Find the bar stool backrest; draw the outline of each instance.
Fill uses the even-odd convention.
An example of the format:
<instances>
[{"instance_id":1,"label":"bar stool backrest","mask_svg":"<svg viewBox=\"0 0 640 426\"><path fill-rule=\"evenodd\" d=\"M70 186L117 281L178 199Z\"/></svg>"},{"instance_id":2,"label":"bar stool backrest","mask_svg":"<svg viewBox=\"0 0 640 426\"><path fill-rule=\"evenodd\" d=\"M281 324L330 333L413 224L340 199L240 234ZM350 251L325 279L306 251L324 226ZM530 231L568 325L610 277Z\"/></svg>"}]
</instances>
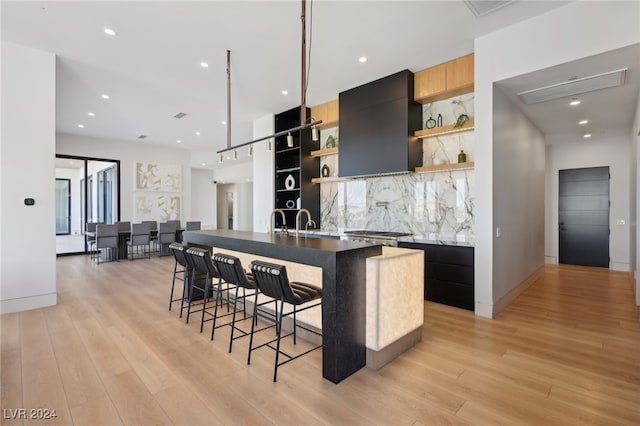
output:
<instances>
[{"instance_id":1,"label":"bar stool backrest","mask_svg":"<svg viewBox=\"0 0 640 426\"><path fill-rule=\"evenodd\" d=\"M239 258L230 255L219 253L214 253L213 259L222 279L226 282L234 284L250 289L254 289L255 287L254 283L247 278Z\"/></svg>"},{"instance_id":2,"label":"bar stool backrest","mask_svg":"<svg viewBox=\"0 0 640 426\"><path fill-rule=\"evenodd\" d=\"M290 284L285 266L261 261L254 261L249 265L255 281L260 291L268 296L279 300L283 300L288 303L293 304L299 303L292 290Z\"/></svg>"},{"instance_id":3,"label":"bar stool backrest","mask_svg":"<svg viewBox=\"0 0 640 426\"><path fill-rule=\"evenodd\" d=\"M174 255L175 260L184 268L189 269L193 267L186 253L188 246L177 242L174 242L169 245L169 247Z\"/></svg>"},{"instance_id":4,"label":"bar stool backrest","mask_svg":"<svg viewBox=\"0 0 640 426\"><path fill-rule=\"evenodd\" d=\"M187 255L191 257L191 260L196 271L201 274L207 274L211 277L220 278L220 274L217 268L213 263L210 255L208 250L203 249L196 247L191 247L186 250Z\"/></svg>"}]
</instances>

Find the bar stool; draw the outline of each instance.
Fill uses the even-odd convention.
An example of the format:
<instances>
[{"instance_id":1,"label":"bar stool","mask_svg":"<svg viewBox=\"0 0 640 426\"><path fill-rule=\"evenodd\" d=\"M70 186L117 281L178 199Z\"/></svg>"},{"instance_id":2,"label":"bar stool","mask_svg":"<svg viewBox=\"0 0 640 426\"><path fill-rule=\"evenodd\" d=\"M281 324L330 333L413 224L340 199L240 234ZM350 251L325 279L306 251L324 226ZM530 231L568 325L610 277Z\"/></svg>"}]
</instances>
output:
<instances>
[{"instance_id":1,"label":"bar stool","mask_svg":"<svg viewBox=\"0 0 640 426\"><path fill-rule=\"evenodd\" d=\"M189 246L175 242L170 244L169 248L174 255L175 261L169 304L169 311L171 311L173 302L181 301L180 319L182 318L184 301L186 289L190 279L192 266L190 264L190 260L185 253L188 247ZM181 297L174 299L173 296L176 279L183 281L183 288Z\"/></svg>"},{"instance_id":2,"label":"bar stool","mask_svg":"<svg viewBox=\"0 0 640 426\"><path fill-rule=\"evenodd\" d=\"M290 355L280 350L281 338L293 335L293 341L296 345L296 328L299 327L319 336L323 334L304 326L296 324L296 313L316 307L321 305L322 289L310 284L298 282L289 282L285 266L261 261L253 261L250 266L256 284L260 292L280 302L279 313L276 313L276 338L253 348L254 322L252 326L247 364L250 364L251 352L264 346L268 346L276 352L274 367L274 382L276 382L278 367L322 347L322 344L296 355ZM282 318L293 314L293 332L282 336ZM284 313L284 303L291 304L293 308L292 312ZM317 303L300 308L298 306L320 299ZM280 353L286 357L285 361L279 362ZM273 342L277 342L275 347L271 346ZM254 304L254 316L256 307Z\"/></svg>"},{"instance_id":3,"label":"bar stool","mask_svg":"<svg viewBox=\"0 0 640 426\"><path fill-rule=\"evenodd\" d=\"M254 294L257 301L257 288L252 276L245 273L240 260L237 257L220 253L214 253L213 258L222 279L226 282L236 286L235 296L233 302L232 322L224 325L231 325L231 331L229 347L231 353L233 341L250 334L236 326L237 308L238 300L242 300L244 316L243 320L247 319L246 310L246 298ZM256 319L256 310L258 305L254 304L254 315L247 317L252 319L252 330ZM213 340L217 315L218 314L214 314L214 326L212 330L211 340ZM253 290L252 294L246 295L246 289ZM239 297L239 289L243 288L243 295ZM239 336L234 336L236 330L242 334Z\"/></svg>"},{"instance_id":4,"label":"bar stool","mask_svg":"<svg viewBox=\"0 0 640 426\"><path fill-rule=\"evenodd\" d=\"M202 311L202 318L199 332L203 332L204 318L206 310L206 303L212 291L212 282L214 278L220 278L220 275L211 262L210 252L207 250L195 247L190 247L185 252L192 267L191 278L189 284L189 291L187 313L186 322L188 325L191 311L191 307L199 303L194 303L195 296L194 291L196 289L202 292L202 308L192 312L198 312ZM198 299L201 296L197 295Z\"/></svg>"}]
</instances>

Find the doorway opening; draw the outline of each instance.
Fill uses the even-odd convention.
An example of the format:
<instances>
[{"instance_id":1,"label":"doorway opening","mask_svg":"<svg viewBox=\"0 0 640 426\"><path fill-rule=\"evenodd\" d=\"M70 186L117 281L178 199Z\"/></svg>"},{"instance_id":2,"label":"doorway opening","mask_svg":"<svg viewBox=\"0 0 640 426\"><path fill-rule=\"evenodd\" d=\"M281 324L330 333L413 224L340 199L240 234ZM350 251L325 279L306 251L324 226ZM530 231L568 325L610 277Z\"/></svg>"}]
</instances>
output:
<instances>
[{"instance_id":1,"label":"doorway opening","mask_svg":"<svg viewBox=\"0 0 640 426\"><path fill-rule=\"evenodd\" d=\"M88 249L85 233L87 222L100 222L109 224L118 221L120 217L120 161L114 160L62 155L56 155L56 166L55 170L56 186L56 254L61 255L80 254L87 253ZM66 199L64 194L66 190Z\"/></svg>"},{"instance_id":2,"label":"doorway opening","mask_svg":"<svg viewBox=\"0 0 640 426\"><path fill-rule=\"evenodd\" d=\"M609 239L610 235L609 222L609 213L610 205L609 192L610 180L609 167L594 167L590 168L559 170L559 263L566 264L609 268Z\"/></svg>"}]
</instances>

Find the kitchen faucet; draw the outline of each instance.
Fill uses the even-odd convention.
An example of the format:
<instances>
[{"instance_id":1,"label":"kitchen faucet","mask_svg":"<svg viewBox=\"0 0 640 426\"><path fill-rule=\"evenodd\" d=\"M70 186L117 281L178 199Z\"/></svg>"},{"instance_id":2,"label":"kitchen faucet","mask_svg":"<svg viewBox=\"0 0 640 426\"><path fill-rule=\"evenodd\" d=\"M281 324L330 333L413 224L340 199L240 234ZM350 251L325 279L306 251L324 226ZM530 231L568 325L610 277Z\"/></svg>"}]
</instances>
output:
<instances>
[{"instance_id":1,"label":"kitchen faucet","mask_svg":"<svg viewBox=\"0 0 640 426\"><path fill-rule=\"evenodd\" d=\"M286 220L284 212L282 209L276 208L277 209L273 209L270 215L270 219L269 224L270 228L269 233L275 232L275 228L274 215L276 212L280 213L280 214L282 218L282 225L281 229L285 236L288 232L286 226ZM273 228L271 228L271 227L273 223Z\"/></svg>"},{"instance_id":2,"label":"kitchen faucet","mask_svg":"<svg viewBox=\"0 0 640 426\"><path fill-rule=\"evenodd\" d=\"M299 234L300 228L300 218L303 212L307 215L307 221L305 225L305 230L307 230L309 225L313 224L313 226L315 226L315 222L311 219L311 215L309 211L309 210L302 208L304 209L300 209L296 215L295 221L296 229L296 236L300 235Z\"/></svg>"}]
</instances>

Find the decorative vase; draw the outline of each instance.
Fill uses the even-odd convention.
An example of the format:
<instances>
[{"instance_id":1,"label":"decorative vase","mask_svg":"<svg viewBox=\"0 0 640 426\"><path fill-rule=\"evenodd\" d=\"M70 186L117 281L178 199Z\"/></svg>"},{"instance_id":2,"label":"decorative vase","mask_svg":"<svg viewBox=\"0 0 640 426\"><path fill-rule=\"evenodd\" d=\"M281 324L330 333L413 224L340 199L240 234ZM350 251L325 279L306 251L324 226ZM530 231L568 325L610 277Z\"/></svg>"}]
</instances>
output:
<instances>
[{"instance_id":1,"label":"decorative vase","mask_svg":"<svg viewBox=\"0 0 640 426\"><path fill-rule=\"evenodd\" d=\"M290 173L286 178L284 183L285 187L287 190L291 190L294 189L295 185L295 179Z\"/></svg>"},{"instance_id":2,"label":"decorative vase","mask_svg":"<svg viewBox=\"0 0 640 426\"><path fill-rule=\"evenodd\" d=\"M330 173L330 169L329 169L328 165L325 164L321 169L321 173L322 177L329 177Z\"/></svg>"},{"instance_id":3,"label":"decorative vase","mask_svg":"<svg viewBox=\"0 0 640 426\"><path fill-rule=\"evenodd\" d=\"M458 163L465 163L466 161L466 154L462 149L458 155Z\"/></svg>"},{"instance_id":4,"label":"decorative vase","mask_svg":"<svg viewBox=\"0 0 640 426\"><path fill-rule=\"evenodd\" d=\"M434 118L430 116L428 120L425 122L425 126L427 129L431 129L435 127L436 127L437 123L435 119L432 119Z\"/></svg>"},{"instance_id":5,"label":"decorative vase","mask_svg":"<svg viewBox=\"0 0 640 426\"><path fill-rule=\"evenodd\" d=\"M292 200L287 200L285 204L288 209L293 209L295 206L296 205L294 201Z\"/></svg>"}]
</instances>

